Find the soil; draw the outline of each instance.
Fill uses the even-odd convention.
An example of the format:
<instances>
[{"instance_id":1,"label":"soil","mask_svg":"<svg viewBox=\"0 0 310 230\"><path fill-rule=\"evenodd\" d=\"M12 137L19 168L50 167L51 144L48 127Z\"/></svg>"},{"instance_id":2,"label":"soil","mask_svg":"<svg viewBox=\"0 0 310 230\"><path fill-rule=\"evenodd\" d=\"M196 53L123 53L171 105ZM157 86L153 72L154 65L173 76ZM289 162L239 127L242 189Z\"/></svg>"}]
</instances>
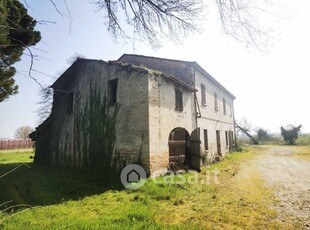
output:
<instances>
[{"instance_id":1,"label":"soil","mask_svg":"<svg viewBox=\"0 0 310 230\"><path fill-rule=\"evenodd\" d=\"M310 229L310 161L298 158L293 155L296 147L284 146L272 146L264 148L263 153L258 155L247 167L255 167L267 184L273 188L276 194L278 201L275 208L278 211L280 220L284 222L293 222L302 229Z\"/></svg>"}]
</instances>

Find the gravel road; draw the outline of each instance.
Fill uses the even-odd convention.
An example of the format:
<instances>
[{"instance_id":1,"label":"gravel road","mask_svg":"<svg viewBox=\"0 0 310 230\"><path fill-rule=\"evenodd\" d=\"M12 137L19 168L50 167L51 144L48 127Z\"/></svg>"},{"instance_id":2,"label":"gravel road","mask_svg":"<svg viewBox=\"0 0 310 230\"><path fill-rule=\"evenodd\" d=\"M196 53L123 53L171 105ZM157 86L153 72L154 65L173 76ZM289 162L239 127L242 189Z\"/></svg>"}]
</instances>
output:
<instances>
[{"instance_id":1,"label":"gravel road","mask_svg":"<svg viewBox=\"0 0 310 230\"><path fill-rule=\"evenodd\" d=\"M310 161L294 157L293 153L296 147L284 146L272 146L264 148L263 153L258 156L252 163L251 165L255 167L268 184L274 188L279 202L275 208L279 212L279 217L283 222L290 221L294 221L299 225L301 229L310 229Z\"/></svg>"}]
</instances>

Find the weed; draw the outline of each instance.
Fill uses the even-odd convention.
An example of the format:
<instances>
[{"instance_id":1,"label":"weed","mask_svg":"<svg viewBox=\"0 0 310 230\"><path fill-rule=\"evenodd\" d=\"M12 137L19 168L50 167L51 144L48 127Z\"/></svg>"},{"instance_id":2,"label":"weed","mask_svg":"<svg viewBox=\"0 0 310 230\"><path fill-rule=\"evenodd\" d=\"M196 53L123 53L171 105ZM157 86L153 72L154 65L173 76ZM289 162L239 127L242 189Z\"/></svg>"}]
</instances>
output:
<instances>
[{"instance_id":1,"label":"weed","mask_svg":"<svg viewBox=\"0 0 310 230\"><path fill-rule=\"evenodd\" d=\"M236 153L228 154L225 160L201 171L199 179L204 178L208 173L212 173L216 168L219 172L219 184L213 182L201 184L173 184L155 183L152 179L148 179L144 186L137 191L123 190L112 184L103 183L104 175L93 176L86 173L54 168L20 168L13 173L0 180L0 204L6 201L12 200L17 204L24 203L41 207L26 209L22 212L0 213L0 228L9 229L59 229L63 228L78 229L222 229L286 229L290 227L278 222L276 212L270 208L274 203L273 191L266 188L263 181L254 171L245 174L245 178L239 175L240 166L256 155L251 150L244 153ZM21 157L27 153L20 153L21 155L13 154L9 160L16 163L5 164L0 162L0 175L27 158ZM26 191L28 180L30 185L29 194ZM164 181L166 177L159 177L157 181ZM0 159L3 159L3 153L0 152ZM185 174L186 178L192 175Z\"/></svg>"}]
</instances>

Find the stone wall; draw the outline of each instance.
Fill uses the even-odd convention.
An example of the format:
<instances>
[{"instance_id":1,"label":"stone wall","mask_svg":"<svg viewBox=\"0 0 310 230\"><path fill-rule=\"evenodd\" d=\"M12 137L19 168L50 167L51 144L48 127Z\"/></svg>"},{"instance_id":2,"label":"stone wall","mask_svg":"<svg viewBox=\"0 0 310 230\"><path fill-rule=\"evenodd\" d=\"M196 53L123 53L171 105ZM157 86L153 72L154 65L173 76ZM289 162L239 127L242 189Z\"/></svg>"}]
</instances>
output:
<instances>
[{"instance_id":1,"label":"stone wall","mask_svg":"<svg viewBox=\"0 0 310 230\"><path fill-rule=\"evenodd\" d=\"M229 149L226 143L225 131L234 131L233 104L233 98L203 76L198 70L195 74L195 88L198 90L197 95L198 104L201 112L201 116L198 120L198 125L201 129L200 128L201 143L203 152L205 151L204 140L204 135L203 131L204 129L208 130L208 151L206 151L208 158L212 161L217 154L216 130L220 131L221 148L223 157L229 150ZM204 106L202 103L201 88L201 84L205 85L206 97L206 103ZM214 93L217 93L218 108L216 112L215 107ZM226 114L224 114L223 99L225 97L226 110Z\"/></svg>"},{"instance_id":2,"label":"stone wall","mask_svg":"<svg viewBox=\"0 0 310 230\"><path fill-rule=\"evenodd\" d=\"M217 154L216 130L220 130L221 148L223 157L229 149L226 144L225 131L234 131L233 114L233 103L234 97L207 77L203 71L193 71L189 62L168 61L164 59L156 59L155 65L173 68L176 74L183 69L182 76L186 78L186 83L192 82L196 90L181 82L178 75L176 80L170 76L139 66L117 62L107 62L95 60L78 59L53 85L54 91L54 101L47 132L40 131L42 136L37 138L46 142L48 133L50 141L47 145L49 150L47 154L50 158L50 164L55 165L74 167L91 167L99 155L101 162L108 158L104 157L106 145L102 143L105 130L103 122L105 118L105 113L112 115L117 106L112 104L106 112L103 105L109 90L108 85L109 80L118 79L117 94L117 102L120 106L115 125L115 134L116 138L114 156L118 161L120 167L133 163L141 164L149 174L161 169L166 169L169 163L169 149L168 142L171 131L179 127L184 128L190 135L198 127L200 131L201 146L201 153L206 155L212 161ZM183 111L176 111L176 89L180 89L182 93ZM205 84L206 94L206 104L202 106L201 97L201 84ZM208 150L205 152L204 139L204 129L208 130ZM218 94L218 112L214 108L214 91ZM225 98L226 106L226 115L223 111L223 98ZM147 64L151 59L146 58L143 64ZM180 69L175 67L176 62L180 64ZM162 65L163 61L167 61L166 65ZM200 116L195 116L200 111Z\"/></svg>"},{"instance_id":3,"label":"stone wall","mask_svg":"<svg viewBox=\"0 0 310 230\"><path fill-rule=\"evenodd\" d=\"M178 127L185 128L190 134L195 127L195 119L194 115L195 111L194 104L194 93L172 81L167 80L164 76L149 76L149 120L150 142L150 156L151 172L158 170L167 168L169 161L169 149L168 145L169 135L172 130ZM176 111L175 106L175 88L179 88L182 90L183 100L183 112Z\"/></svg>"},{"instance_id":4,"label":"stone wall","mask_svg":"<svg viewBox=\"0 0 310 230\"><path fill-rule=\"evenodd\" d=\"M104 115L102 104L108 91L108 81L114 79L118 79L117 102L120 106L116 121L116 132L115 155L123 164L134 163L141 163L149 172L149 163L148 100L148 73L145 69L113 62L107 63L102 61L88 60L79 60L62 76L63 80L59 80L55 86L59 87L55 92L52 114L51 135L51 145L50 149L52 157L52 165L68 166L73 167L87 167L92 165L91 161L94 156L92 150L96 151L98 156L103 149L96 150L96 145L99 149L101 146L103 130L98 130L101 125L102 116ZM69 93L73 92L73 107L70 112L70 102L68 98ZM111 105L109 114L112 114L116 105ZM65 84L69 79L72 84Z\"/></svg>"},{"instance_id":5,"label":"stone wall","mask_svg":"<svg viewBox=\"0 0 310 230\"><path fill-rule=\"evenodd\" d=\"M120 110L117 118L116 137L117 135L116 144L116 151L126 160L126 164L135 163L140 163L149 174L149 113L148 106L149 108L148 99L148 71L142 68L124 65L114 65L109 68L109 76L114 76L119 78L118 98L118 102L120 105Z\"/></svg>"},{"instance_id":6,"label":"stone wall","mask_svg":"<svg viewBox=\"0 0 310 230\"><path fill-rule=\"evenodd\" d=\"M171 131L178 127L185 128L190 135L196 127L200 128L201 150L201 154L206 154L209 161L213 161L217 154L216 130L220 130L221 152L223 157L229 150L228 146L226 143L225 131L234 131L233 118L233 98L207 79L202 74L197 71L195 74L195 88L199 91L193 92L179 86L179 85L160 76L150 76L149 81L149 90L150 144L150 156L151 172L167 168L169 161L169 155L168 138ZM183 96L183 112L175 111L175 87L182 88ZM201 100L201 84L205 84L207 104L203 107ZM208 130L208 150L205 152L204 137L204 129ZM218 96L218 106L219 110L215 112L214 105L214 91ZM201 117L197 117L197 127L195 114L200 108ZM226 115L223 111L223 98L225 98L226 108ZM195 93L198 101L199 109L195 106Z\"/></svg>"}]
</instances>

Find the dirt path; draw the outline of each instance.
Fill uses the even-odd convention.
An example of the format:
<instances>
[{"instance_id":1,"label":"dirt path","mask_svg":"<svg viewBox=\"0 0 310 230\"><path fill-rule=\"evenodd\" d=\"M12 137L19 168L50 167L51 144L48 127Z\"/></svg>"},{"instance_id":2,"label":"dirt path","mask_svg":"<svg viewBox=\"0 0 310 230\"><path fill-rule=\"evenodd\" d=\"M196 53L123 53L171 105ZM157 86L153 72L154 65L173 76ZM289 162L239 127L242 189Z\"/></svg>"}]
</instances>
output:
<instances>
[{"instance_id":1,"label":"dirt path","mask_svg":"<svg viewBox=\"0 0 310 230\"><path fill-rule=\"evenodd\" d=\"M293 157L293 152L296 147L276 146L271 146L263 150L263 154L259 155L250 165L256 168L257 170L266 181L268 185L272 186L275 190L279 202L276 208L279 214L280 218L283 222L289 221L293 221L301 227L301 229L310 229L310 161L305 160Z\"/></svg>"}]
</instances>

